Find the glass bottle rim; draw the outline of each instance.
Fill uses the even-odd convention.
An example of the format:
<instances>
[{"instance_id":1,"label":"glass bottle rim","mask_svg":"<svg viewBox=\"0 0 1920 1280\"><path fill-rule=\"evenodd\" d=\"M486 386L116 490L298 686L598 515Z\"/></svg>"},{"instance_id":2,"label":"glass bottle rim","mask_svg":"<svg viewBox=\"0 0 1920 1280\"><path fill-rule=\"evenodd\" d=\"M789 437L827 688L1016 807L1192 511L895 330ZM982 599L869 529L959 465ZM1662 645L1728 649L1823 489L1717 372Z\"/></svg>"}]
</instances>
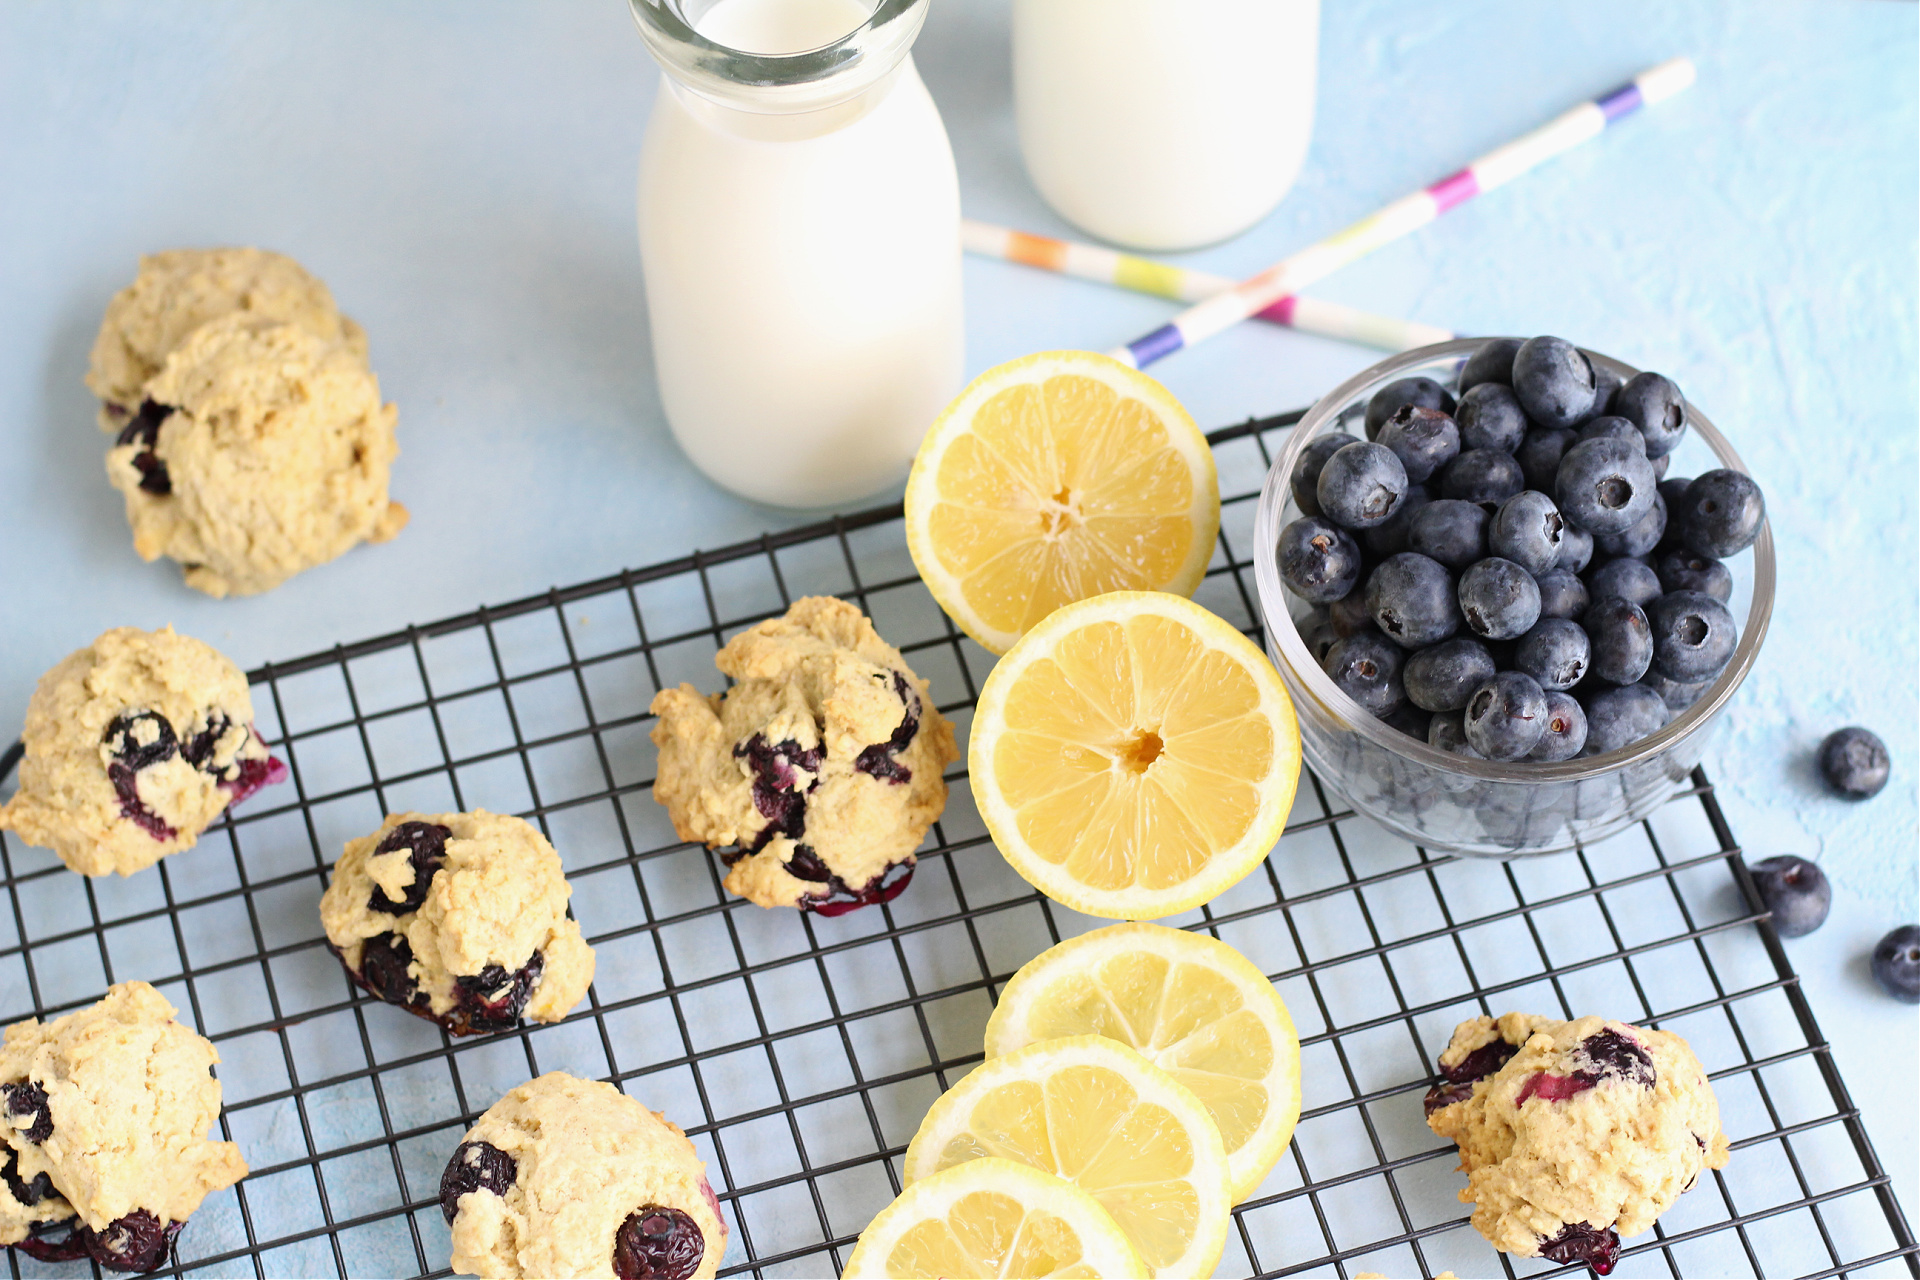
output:
<instances>
[{"instance_id":1,"label":"glass bottle rim","mask_svg":"<svg viewBox=\"0 0 1920 1280\"><path fill-rule=\"evenodd\" d=\"M906 56L925 21L929 0L879 0L865 21L838 38L816 48L784 54L761 54L736 49L702 36L682 13L683 0L629 0L629 8L652 56L670 76L689 89L725 105L761 113L784 114L824 109L845 102L892 71Z\"/></svg>"}]
</instances>

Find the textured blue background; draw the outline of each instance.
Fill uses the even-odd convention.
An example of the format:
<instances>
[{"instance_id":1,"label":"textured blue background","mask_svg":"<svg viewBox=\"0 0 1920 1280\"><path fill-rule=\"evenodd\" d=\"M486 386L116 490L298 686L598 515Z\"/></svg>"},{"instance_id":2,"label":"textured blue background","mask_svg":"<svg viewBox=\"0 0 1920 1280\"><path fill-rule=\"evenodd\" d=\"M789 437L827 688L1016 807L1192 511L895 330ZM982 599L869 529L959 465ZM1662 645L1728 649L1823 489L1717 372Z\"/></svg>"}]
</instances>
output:
<instances>
[{"instance_id":1,"label":"textured blue background","mask_svg":"<svg viewBox=\"0 0 1920 1280\"><path fill-rule=\"evenodd\" d=\"M11 3L0 18L0 608L0 725L18 724L35 676L108 625L177 623L249 666L798 522L715 491L672 446L654 394L633 218L635 158L656 78L621 3ZM1916 1013L1873 992L1863 958L1877 936L1916 913L1916 189L1916 7L1882 0L1726 4L1354 1L1327 6L1317 137L1301 182L1277 212L1242 238L1183 260L1243 276L1642 68L1680 52L1698 60L1699 87L1324 283L1322 296L1470 332L1555 332L1670 375L1729 433L1767 490L1782 568L1773 633L1706 762L1754 856L1792 850L1821 859L1837 887L1832 921L1789 947L1911 1215L1915 1200ZM385 394L399 404L403 453L393 484L415 521L395 544L357 551L262 598L214 603L184 589L173 566L134 558L80 378L102 307L145 250L224 243L264 244L299 256L367 329ZM1009 107L1005 0L940 0L917 49L923 73L946 116L972 216L1063 234L1020 170ZM1168 305L990 262L967 266L970 370L1045 346L1107 347L1162 322ZM1264 326L1248 326L1155 368L1206 426L1305 404L1375 353ZM1893 748L1895 782L1874 802L1851 806L1821 794L1809 755L1825 732L1849 721L1872 725Z\"/></svg>"}]
</instances>

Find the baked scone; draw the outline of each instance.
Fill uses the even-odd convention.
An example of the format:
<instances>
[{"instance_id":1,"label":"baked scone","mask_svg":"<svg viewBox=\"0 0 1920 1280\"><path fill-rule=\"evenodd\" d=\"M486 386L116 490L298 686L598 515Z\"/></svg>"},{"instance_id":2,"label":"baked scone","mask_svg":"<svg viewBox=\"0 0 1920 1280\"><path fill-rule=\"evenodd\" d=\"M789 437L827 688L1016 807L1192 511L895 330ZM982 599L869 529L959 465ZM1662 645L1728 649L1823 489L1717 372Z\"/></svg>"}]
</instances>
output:
<instances>
[{"instance_id":1,"label":"baked scone","mask_svg":"<svg viewBox=\"0 0 1920 1280\"><path fill-rule=\"evenodd\" d=\"M126 626L105 632L93 644L70 655L41 678L28 705L18 791L0 810L0 830L12 829L27 843L52 849L69 868L87 875L132 874L173 853L193 847L199 834L229 806L287 775L252 727L253 713L247 680L234 664L208 645L167 628L152 632Z\"/></svg>"},{"instance_id":2,"label":"baked scone","mask_svg":"<svg viewBox=\"0 0 1920 1280\"><path fill-rule=\"evenodd\" d=\"M1497 1019L1483 1016L1460 1024L1438 1062L1443 1078L1425 1097L1428 1124L1437 1135L1457 1141L1469 1183L1459 1199L1476 1204L1471 1222L1498 1250L1562 1263L1582 1263L1605 1276L1617 1260L1621 1237L1642 1234L1705 1170L1725 1167L1730 1152L1706 1072L1684 1040L1676 1035L1591 1016L1568 1022L1511 1012Z\"/></svg>"},{"instance_id":3,"label":"baked scone","mask_svg":"<svg viewBox=\"0 0 1920 1280\"><path fill-rule=\"evenodd\" d=\"M650 708L659 718L651 736L659 751L654 799L666 806L679 838L726 849L727 889L764 907L795 906L831 915L895 897L910 879L917 847L944 807L947 791L941 769L958 757L951 726L933 704L926 681L919 679L855 606L831 597L797 600L783 617L763 622L731 640L716 656L716 666L736 683L722 694L702 695L689 683L657 693Z\"/></svg>"},{"instance_id":4,"label":"baked scone","mask_svg":"<svg viewBox=\"0 0 1920 1280\"><path fill-rule=\"evenodd\" d=\"M219 1058L211 1042L173 1020L175 1008L146 982L131 982L114 986L99 1003L44 1024L32 1019L6 1027L0 1051L0 1140L5 1142L6 1164L0 1176L0 1239L44 1261L90 1258L114 1270L150 1271L164 1262L173 1239L208 1194L237 1183L248 1171L237 1145L205 1137L220 1115L221 1087L210 1071Z\"/></svg>"},{"instance_id":5,"label":"baked scone","mask_svg":"<svg viewBox=\"0 0 1920 1280\"><path fill-rule=\"evenodd\" d=\"M452 1230L452 1269L484 1277L617 1277L621 1280L687 1280L714 1276L725 1252L727 1229L697 1153L678 1126L608 1084L553 1071L512 1090L485 1112L452 1154L441 1183L440 1202Z\"/></svg>"},{"instance_id":6,"label":"baked scone","mask_svg":"<svg viewBox=\"0 0 1920 1280\"><path fill-rule=\"evenodd\" d=\"M558 1022L588 992L596 957L566 912L571 893L558 854L538 829L521 819L478 810L470 813L389 815L378 832L347 843L321 902L321 919L331 947L358 986L460 1036L509 1029L523 1016L537 1022Z\"/></svg>"}]
</instances>

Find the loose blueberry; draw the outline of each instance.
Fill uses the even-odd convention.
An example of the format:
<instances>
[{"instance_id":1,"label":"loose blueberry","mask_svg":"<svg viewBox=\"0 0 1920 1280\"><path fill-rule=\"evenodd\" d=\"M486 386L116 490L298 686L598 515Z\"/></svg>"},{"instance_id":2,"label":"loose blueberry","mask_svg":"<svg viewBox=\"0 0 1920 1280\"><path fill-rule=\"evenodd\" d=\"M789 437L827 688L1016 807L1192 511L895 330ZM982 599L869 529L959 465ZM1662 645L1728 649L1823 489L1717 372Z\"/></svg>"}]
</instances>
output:
<instances>
[{"instance_id":1,"label":"loose blueberry","mask_svg":"<svg viewBox=\"0 0 1920 1280\"><path fill-rule=\"evenodd\" d=\"M446 1017L456 1035L506 1030L515 1026L538 983L544 967L544 955L536 949L527 963L511 974L498 964L488 964L478 975L464 975L455 977L456 1006Z\"/></svg>"},{"instance_id":2,"label":"loose blueberry","mask_svg":"<svg viewBox=\"0 0 1920 1280\"><path fill-rule=\"evenodd\" d=\"M1600 364L1591 362L1594 371L1596 386L1595 402L1593 412L1594 416L1618 415L1617 397L1624 383L1621 377Z\"/></svg>"},{"instance_id":3,"label":"loose blueberry","mask_svg":"<svg viewBox=\"0 0 1920 1280\"><path fill-rule=\"evenodd\" d=\"M1526 489L1501 503L1489 527L1489 544L1492 555L1514 562L1533 575L1544 574L1557 564L1566 525L1551 498L1541 492Z\"/></svg>"},{"instance_id":4,"label":"loose blueberry","mask_svg":"<svg viewBox=\"0 0 1920 1280\"><path fill-rule=\"evenodd\" d=\"M43 1086L31 1079L0 1086L0 1101L3 1101L10 1126L26 1141L35 1145L43 1144L51 1135L53 1128L47 1094ZM16 1124L12 1122L25 1119L26 1124Z\"/></svg>"},{"instance_id":5,"label":"loose blueberry","mask_svg":"<svg viewBox=\"0 0 1920 1280\"><path fill-rule=\"evenodd\" d=\"M1658 573L1644 561L1629 556L1604 561L1587 573L1585 581L1591 600L1595 602L1612 598L1624 599L1643 607L1664 594Z\"/></svg>"},{"instance_id":6,"label":"loose blueberry","mask_svg":"<svg viewBox=\"0 0 1920 1280\"><path fill-rule=\"evenodd\" d=\"M368 902L369 909L395 915L417 911L424 903L432 881L445 861L445 843L451 836L451 830L443 825L412 821L395 826L379 843L373 852L377 856L406 850L414 875L400 902L393 901L380 886L376 886Z\"/></svg>"},{"instance_id":7,"label":"loose blueberry","mask_svg":"<svg viewBox=\"0 0 1920 1280\"><path fill-rule=\"evenodd\" d=\"M1318 478L1316 492L1320 508L1328 521L1351 530L1370 528L1387 520L1402 503L1410 484L1403 466L1391 450L1380 444L1356 441L1335 452L1327 461Z\"/></svg>"},{"instance_id":8,"label":"loose blueberry","mask_svg":"<svg viewBox=\"0 0 1920 1280\"><path fill-rule=\"evenodd\" d=\"M1577 441L1604 438L1621 439L1645 456L1645 441L1637 429L1629 420L1617 416L1607 415L1591 419L1576 430Z\"/></svg>"},{"instance_id":9,"label":"loose blueberry","mask_svg":"<svg viewBox=\"0 0 1920 1280\"><path fill-rule=\"evenodd\" d=\"M1672 459L1672 454L1665 454L1650 459L1657 482L1664 482L1670 467Z\"/></svg>"},{"instance_id":10,"label":"loose blueberry","mask_svg":"<svg viewBox=\"0 0 1920 1280\"><path fill-rule=\"evenodd\" d=\"M1437 382L1429 378L1416 376L1398 380L1383 387L1369 401L1364 422L1368 441L1377 440L1387 420L1395 410L1409 404L1450 414L1456 406L1455 398Z\"/></svg>"},{"instance_id":11,"label":"loose blueberry","mask_svg":"<svg viewBox=\"0 0 1920 1280\"><path fill-rule=\"evenodd\" d=\"M1471 759L1485 759L1482 755L1472 747L1467 738L1464 726L1464 711L1434 714L1430 722L1428 737L1429 745L1441 751Z\"/></svg>"},{"instance_id":12,"label":"loose blueberry","mask_svg":"<svg viewBox=\"0 0 1920 1280\"><path fill-rule=\"evenodd\" d=\"M1630 421L1642 435L1648 457L1655 458L1670 454L1683 437L1687 426L1685 401L1678 387L1668 379L1658 373L1642 372L1631 379L1618 391L1612 412Z\"/></svg>"},{"instance_id":13,"label":"loose blueberry","mask_svg":"<svg viewBox=\"0 0 1920 1280\"><path fill-rule=\"evenodd\" d=\"M1401 504L1386 521L1362 532L1361 539L1370 558L1378 560L1410 550L1409 539L1412 521L1420 509L1430 504L1431 494L1424 484L1414 483L1409 485Z\"/></svg>"},{"instance_id":14,"label":"loose blueberry","mask_svg":"<svg viewBox=\"0 0 1920 1280\"><path fill-rule=\"evenodd\" d=\"M1590 662L1590 643L1586 632L1579 624L1563 618L1549 617L1542 619L1519 639L1514 658L1513 668L1530 676L1547 691L1560 691L1572 688L1585 677Z\"/></svg>"},{"instance_id":15,"label":"loose blueberry","mask_svg":"<svg viewBox=\"0 0 1920 1280\"><path fill-rule=\"evenodd\" d=\"M1732 574L1722 562L1684 549L1671 549L1658 556L1654 566L1660 583L1665 591L1692 591L1704 593L1724 603L1730 600L1732 592Z\"/></svg>"},{"instance_id":16,"label":"loose blueberry","mask_svg":"<svg viewBox=\"0 0 1920 1280\"><path fill-rule=\"evenodd\" d=\"M686 1280L697 1271L704 1257L705 1243L700 1227L689 1215L678 1209L651 1204L638 1208L624 1220L615 1237L612 1270L618 1280Z\"/></svg>"},{"instance_id":17,"label":"loose blueberry","mask_svg":"<svg viewBox=\"0 0 1920 1280\"><path fill-rule=\"evenodd\" d=\"M1567 524L1563 530L1560 554L1553 568L1579 574L1587 568L1594 555L1594 539L1591 534L1575 525Z\"/></svg>"},{"instance_id":18,"label":"loose blueberry","mask_svg":"<svg viewBox=\"0 0 1920 1280\"><path fill-rule=\"evenodd\" d=\"M1743 473L1722 469L1702 474L1691 482L1677 510L1670 513L1678 543L1701 555L1722 560L1749 548L1757 538L1765 517L1764 500L1758 485Z\"/></svg>"},{"instance_id":19,"label":"loose blueberry","mask_svg":"<svg viewBox=\"0 0 1920 1280\"><path fill-rule=\"evenodd\" d=\"M1397 708L1405 699L1402 677L1403 653L1399 646L1378 632L1363 632L1339 641L1328 653L1323 667L1338 688L1375 716L1384 717Z\"/></svg>"},{"instance_id":20,"label":"loose blueberry","mask_svg":"<svg viewBox=\"0 0 1920 1280\"><path fill-rule=\"evenodd\" d=\"M1546 728L1547 707L1544 690L1531 677L1516 671L1500 672L1473 692L1464 711L1464 728L1468 744L1489 760L1506 761L1522 759L1536 746Z\"/></svg>"},{"instance_id":21,"label":"loose blueberry","mask_svg":"<svg viewBox=\"0 0 1920 1280\"><path fill-rule=\"evenodd\" d=\"M1338 632L1330 618L1330 611L1325 608L1317 608L1297 621L1300 638L1317 664L1323 664L1327 653L1344 636ZM1364 608L1364 591L1355 593Z\"/></svg>"},{"instance_id":22,"label":"loose blueberry","mask_svg":"<svg viewBox=\"0 0 1920 1280\"><path fill-rule=\"evenodd\" d=\"M1779 855L1754 863L1750 869L1756 887L1767 909L1772 913L1774 929L1782 937L1801 937L1818 929L1828 916L1831 904L1831 885L1817 864L1796 855Z\"/></svg>"},{"instance_id":23,"label":"loose blueberry","mask_svg":"<svg viewBox=\"0 0 1920 1280\"><path fill-rule=\"evenodd\" d=\"M1363 586L1358 586L1346 596L1326 607L1335 639L1343 638L1361 631L1372 630L1376 626L1367 598L1367 589Z\"/></svg>"},{"instance_id":24,"label":"loose blueberry","mask_svg":"<svg viewBox=\"0 0 1920 1280\"><path fill-rule=\"evenodd\" d=\"M1581 622L1590 639L1590 674L1600 680L1619 685L1632 685L1645 675L1653 659L1654 642L1647 614L1636 604L1617 595L1594 599Z\"/></svg>"},{"instance_id":25,"label":"loose blueberry","mask_svg":"<svg viewBox=\"0 0 1920 1280\"><path fill-rule=\"evenodd\" d=\"M1881 939L1872 953L1871 968L1874 978L1887 994L1906 1003L1920 1003L1920 926L1904 925L1891 931Z\"/></svg>"},{"instance_id":26,"label":"loose blueberry","mask_svg":"<svg viewBox=\"0 0 1920 1280\"><path fill-rule=\"evenodd\" d=\"M1678 510L1687 488L1691 483L1691 477L1661 477L1656 490L1666 502L1671 513Z\"/></svg>"},{"instance_id":27,"label":"loose blueberry","mask_svg":"<svg viewBox=\"0 0 1920 1280\"><path fill-rule=\"evenodd\" d=\"M1584 702L1588 725L1588 739L1582 755L1591 757L1613 751L1649 736L1665 726L1671 717L1666 705L1657 694L1643 685L1631 684L1598 692Z\"/></svg>"},{"instance_id":28,"label":"loose blueberry","mask_svg":"<svg viewBox=\"0 0 1920 1280\"><path fill-rule=\"evenodd\" d=\"M1850 799L1864 799L1876 795L1885 787L1890 775L1890 756L1884 742L1876 735L1863 727L1851 726L1834 732L1823 741L1819 750L1819 762L1822 775L1833 790Z\"/></svg>"},{"instance_id":29,"label":"loose blueberry","mask_svg":"<svg viewBox=\"0 0 1920 1280\"><path fill-rule=\"evenodd\" d=\"M886 742L871 744L861 750L854 763L853 769L892 785L904 785L911 781L911 769L899 763L897 756L910 747L920 725L920 697L902 673L891 672L891 690L904 706L903 717Z\"/></svg>"},{"instance_id":30,"label":"loose blueberry","mask_svg":"<svg viewBox=\"0 0 1920 1280\"><path fill-rule=\"evenodd\" d=\"M1461 434L1451 416L1438 410L1407 404L1395 410L1384 423L1378 435L1378 442L1393 452L1400 460L1408 480L1416 483L1424 481L1436 471L1457 456L1461 448Z\"/></svg>"},{"instance_id":31,"label":"loose blueberry","mask_svg":"<svg viewBox=\"0 0 1920 1280\"><path fill-rule=\"evenodd\" d=\"M1522 344L1520 339L1512 338L1495 338L1487 341L1468 358L1460 370L1458 384L1463 395L1482 383L1495 383L1511 386L1514 357Z\"/></svg>"},{"instance_id":32,"label":"loose blueberry","mask_svg":"<svg viewBox=\"0 0 1920 1280\"><path fill-rule=\"evenodd\" d=\"M517 1178L517 1162L514 1157L485 1141L468 1141L458 1145L446 1166L440 1183L439 1200L446 1221L452 1225L458 1211L460 1198L468 1193L483 1191L502 1198L507 1194Z\"/></svg>"},{"instance_id":33,"label":"loose blueberry","mask_svg":"<svg viewBox=\"0 0 1920 1280\"><path fill-rule=\"evenodd\" d=\"M1713 679L1691 682L1673 681L1650 670L1639 683L1655 692L1675 715L1693 705L1715 684Z\"/></svg>"},{"instance_id":34,"label":"loose blueberry","mask_svg":"<svg viewBox=\"0 0 1920 1280\"><path fill-rule=\"evenodd\" d=\"M1539 619L1541 603L1538 587L1532 576L1517 563L1497 557L1490 557L1469 567L1460 577L1457 590L1458 601L1468 629L1481 638L1497 640L1515 639L1530 630Z\"/></svg>"},{"instance_id":35,"label":"loose blueberry","mask_svg":"<svg viewBox=\"0 0 1920 1280\"><path fill-rule=\"evenodd\" d=\"M1703 593L1682 591L1665 594L1645 607L1654 645L1651 667L1655 672L1672 680L1692 682L1715 678L1732 657L1738 636L1731 612L1719 601Z\"/></svg>"},{"instance_id":36,"label":"loose blueberry","mask_svg":"<svg viewBox=\"0 0 1920 1280\"><path fill-rule=\"evenodd\" d=\"M1347 444L1354 442L1352 437L1338 431L1316 437L1304 448L1290 476L1290 490L1302 515L1317 516L1321 514L1317 498L1317 481L1327 459Z\"/></svg>"},{"instance_id":37,"label":"loose blueberry","mask_svg":"<svg viewBox=\"0 0 1920 1280\"><path fill-rule=\"evenodd\" d=\"M1367 606L1379 630L1404 648L1416 649L1442 641L1459 630L1461 618L1452 577L1443 565L1424 555L1408 552L1391 557L1375 568L1367 581Z\"/></svg>"},{"instance_id":38,"label":"loose blueberry","mask_svg":"<svg viewBox=\"0 0 1920 1280\"><path fill-rule=\"evenodd\" d=\"M1612 1227L1595 1227L1584 1221L1566 1225L1553 1237L1542 1237L1539 1247L1540 1255L1557 1264L1583 1264L1601 1276L1608 1275L1617 1263L1620 1245L1619 1237Z\"/></svg>"},{"instance_id":39,"label":"loose blueberry","mask_svg":"<svg viewBox=\"0 0 1920 1280\"><path fill-rule=\"evenodd\" d=\"M1457 572L1486 557L1488 553L1488 528L1491 518L1484 507L1469 501L1442 498L1428 503L1415 513L1408 532L1408 549L1426 556Z\"/></svg>"},{"instance_id":40,"label":"loose blueberry","mask_svg":"<svg viewBox=\"0 0 1920 1280\"><path fill-rule=\"evenodd\" d=\"M1491 449L1474 449L1464 451L1440 472L1439 489L1442 497L1496 506L1523 489L1524 479L1519 465L1509 453Z\"/></svg>"},{"instance_id":41,"label":"loose blueberry","mask_svg":"<svg viewBox=\"0 0 1920 1280\"><path fill-rule=\"evenodd\" d=\"M1577 575L1569 570L1556 568L1535 579L1541 598L1541 619L1562 618L1577 621L1583 616L1591 599L1587 587Z\"/></svg>"},{"instance_id":42,"label":"loose blueberry","mask_svg":"<svg viewBox=\"0 0 1920 1280\"><path fill-rule=\"evenodd\" d=\"M1660 544L1668 526L1668 512L1665 502L1656 491L1653 503L1639 521L1621 533L1594 536L1594 544L1596 552L1615 557L1644 557L1653 552Z\"/></svg>"},{"instance_id":43,"label":"loose blueberry","mask_svg":"<svg viewBox=\"0 0 1920 1280\"><path fill-rule=\"evenodd\" d=\"M1383 724L1421 742L1427 741L1432 716L1409 701L1404 703L1386 716L1380 718Z\"/></svg>"},{"instance_id":44,"label":"loose blueberry","mask_svg":"<svg viewBox=\"0 0 1920 1280\"><path fill-rule=\"evenodd\" d=\"M1347 532L1324 518L1306 516L1289 523L1281 532L1278 548L1278 562L1282 580L1293 593L1313 603L1329 604L1346 596L1353 591L1360 578L1362 558L1359 546Z\"/></svg>"},{"instance_id":45,"label":"loose blueberry","mask_svg":"<svg viewBox=\"0 0 1920 1280\"><path fill-rule=\"evenodd\" d=\"M1401 675L1407 697L1413 704L1430 712L1454 712L1464 709L1473 692L1496 674L1496 666L1485 646L1475 640L1459 637L1420 650L1407 658Z\"/></svg>"},{"instance_id":46,"label":"loose blueberry","mask_svg":"<svg viewBox=\"0 0 1920 1280\"><path fill-rule=\"evenodd\" d=\"M1556 474L1554 496L1565 517L1596 535L1621 533L1638 523L1652 506L1657 492L1657 481L1650 463L1637 447L1615 439L1604 438L1582 441L1567 449Z\"/></svg>"},{"instance_id":47,"label":"loose blueberry","mask_svg":"<svg viewBox=\"0 0 1920 1280\"><path fill-rule=\"evenodd\" d=\"M1516 353L1513 368L1513 388L1527 415L1542 426L1572 428L1594 413L1599 389L1593 366L1584 353L1566 341L1553 336L1539 336L1524 342Z\"/></svg>"},{"instance_id":48,"label":"loose blueberry","mask_svg":"<svg viewBox=\"0 0 1920 1280\"><path fill-rule=\"evenodd\" d=\"M1546 763L1562 762L1579 755L1587 740L1588 728L1585 711L1571 694L1561 691L1548 691L1545 696L1547 708L1545 726L1540 738L1526 759Z\"/></svg>"},{"instance_id":49,"label":"loose blueberry","mask_svg":"<svg viewBox=\"0 0 1920 1280\"><path fill-rule=\"evenodd\" d=\"M1534 428L1528 431L1515 452L1515 458L1521 465L1524 482L1527 488L1549 493L1554 489L1559 465L1566 451L1579 441L1578 433L1570 429L1558 428Z\"/></svg>"},{"instance_id":50,"label":"loose blueberry","mask_svg":"<svg viewBox=\"0 0 1920 1280\"><path fill-rule=\"evenodd\" d=\"M1508 386L1489 382L1476 387L1462 396L1454 416L1462 449L1491 449L1512 454L1521 446L1528 430L1527 417L1513 391Z\"/></svg>"}]
</instances>

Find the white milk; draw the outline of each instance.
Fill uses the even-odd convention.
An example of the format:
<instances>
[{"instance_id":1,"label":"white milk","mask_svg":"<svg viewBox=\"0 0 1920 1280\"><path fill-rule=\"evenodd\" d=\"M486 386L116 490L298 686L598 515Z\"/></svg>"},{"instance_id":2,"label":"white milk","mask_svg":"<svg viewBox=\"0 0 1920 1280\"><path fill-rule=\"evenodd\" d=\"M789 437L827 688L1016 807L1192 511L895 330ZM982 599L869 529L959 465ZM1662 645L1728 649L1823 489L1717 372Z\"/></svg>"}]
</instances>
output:
<instances>
[{"instance_id":1,"label":"white milk","mask_svg":"<svg viewBox=\"0 0 1920 1280\"><path fill-rule=\"evenodd\" d=\"M1319 0L1015 0L1013 26L1014 85L1019 139L1027 169L1046 201L1068 221L1104 239L1144 250L1193 248L1238 234L1266 215L1292 186L1308 149L1314 112Z\"/></svg>"},{"instance_id":2,"label":"white milk","mask_svg":"<svg viewBox=\"0 0 1920 1280\"><path fill-rule=\"evenodd\" d=\"M927 427L960 386L963 358L958 189L952 153L936 108L907 54L894 71L841 105L797 114L758 113L719 104L664 75L645 138L639 184L639 230L658 383L674 436L702 471L737 494L786 507L817 507L867 496L901 479ZM795 53L833 44L867 19L868 8L851 0L722 0L698 20L697 31L714 42L762 55Z\"/></svg>"}]
</instances>

